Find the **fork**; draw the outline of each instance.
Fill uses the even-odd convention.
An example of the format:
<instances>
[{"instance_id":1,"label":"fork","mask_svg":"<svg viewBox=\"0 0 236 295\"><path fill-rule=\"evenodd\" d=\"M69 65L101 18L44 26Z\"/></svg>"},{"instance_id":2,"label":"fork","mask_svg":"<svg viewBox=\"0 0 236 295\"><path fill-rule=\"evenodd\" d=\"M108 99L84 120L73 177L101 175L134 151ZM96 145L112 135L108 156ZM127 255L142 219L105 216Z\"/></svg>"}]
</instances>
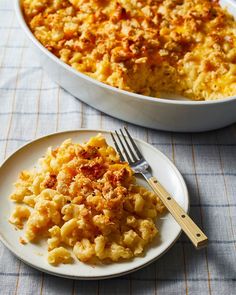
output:
<instances>
[{"instance_id":1,"label":"fork","mask_svg":"<svg viewBox=\"0 0 236 295\"><path fill-rule=\"evenodd\" d=\"M110 133L116 149L120 156L121 161L127 161L133 170L135 174L141 174L146 180L152 189L157 195L171 214L175 219L196 248L199 249L207 246L208 240L207 236L200 229L183 209L168 192L158 180L151 174L150 169L150 165L144 158L135 142L126 128L124 126L125 135L121 128L120 131L121 136L115 130L116 137L111 133Z\"/></svg>"}]
</instances>

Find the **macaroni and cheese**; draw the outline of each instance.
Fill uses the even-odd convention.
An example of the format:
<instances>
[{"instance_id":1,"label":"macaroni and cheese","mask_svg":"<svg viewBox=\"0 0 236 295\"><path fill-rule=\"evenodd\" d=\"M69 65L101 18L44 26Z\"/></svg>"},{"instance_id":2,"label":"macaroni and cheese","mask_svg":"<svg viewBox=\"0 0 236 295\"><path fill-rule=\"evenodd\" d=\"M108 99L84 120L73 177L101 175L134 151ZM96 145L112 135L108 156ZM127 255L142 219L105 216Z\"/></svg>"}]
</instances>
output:
<instances>
[{"instance_id":1,"label":"macaroni and cheese","mask_svg":"<svg viewBox=\"0 0 236 295\"><path fill-rule=\"evenodd\" d=\"M232 16L220 6L218 0L113 0L22 0L22 5L26 21L36 38L51 52L75 69L89 76L112 86L129 91L150 96L158 97L163 92L173 93L187 97L194 100L211 100L236 95L236 23Z\"/></svg>"},{"instance_id":2,"label":"macaroni and cheese","mask_svg":"<svg viewBox=\"0 0 236 295\"><path fill-rule=\"evenodd\" d=\"M40 239L47 238L48 248L48 262L52 264L65 263L70 263L72 259L70 248L72 248L74 255L82 262L92 262L108 260L115 261L131 258L142 254L146 246L151 243L154 237L159 233L154 221L165 208L157 196L143 187L136 185L132 170L126 162L121 162L118 155L114 149L108 145L102 135L98 133L97 137L92 137L87 143L82 145L75 143L68 139L55 149L49 148L44 157L39 160L39 166L31 170L25 170L21 172L15 186L15 191L11 194L10 199L18 204L10 217L9 221L21 230L25 223L25 237L28 242L35 242Z\"/></svg>"}]
</instances>

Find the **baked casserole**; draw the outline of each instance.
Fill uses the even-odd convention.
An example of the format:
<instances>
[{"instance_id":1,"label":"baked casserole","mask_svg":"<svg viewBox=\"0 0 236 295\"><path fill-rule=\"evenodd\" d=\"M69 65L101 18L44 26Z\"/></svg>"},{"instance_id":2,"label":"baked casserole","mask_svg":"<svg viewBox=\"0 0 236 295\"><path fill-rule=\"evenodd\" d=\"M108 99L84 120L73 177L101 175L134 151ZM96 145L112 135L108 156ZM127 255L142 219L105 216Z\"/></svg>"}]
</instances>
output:
<instances>
[{"instance_id":1,"label":"baked casserole","mask_svg":"<svg viewBox=\"0 0 236 295\"><path fill-rule=\"evenodd\" d=\"M163 92L178 94L194 100L211 100L236 95L236 23L232 16L221 7L218 0L22 0L22 3L25 19L36 38L49 50L63 61L82 73L112 86L125 90L149 96L158 97Z\"/></svg>"},{"instance_id":2,"label":"baked casserole","mask_svg":"<svg viewBox=\"0 0 236 295\"><path fill-rule=\"evenodd\" d=\"M17 204L9 220L17 229L25 228L25 237L19 240L23 244L47 238L48 245L48 262L55 265L62 263L69 263L73 261L72 255L76 256L81 262L117 261L139 256L144 253L146 246L150 244L158 233L155 220L164 210L164 206L157 196L143 187L137 185L131 169L126 162L121 162L115 150L107 144L104 138L100 134L91 138L87 143L82 145L73 142L69 139L65 141L56 149L49 148L35 169L22 171L15 185L15 190L9 198ZM73 255L70 250L73 249Z\"/></svg>"}]
</instances>

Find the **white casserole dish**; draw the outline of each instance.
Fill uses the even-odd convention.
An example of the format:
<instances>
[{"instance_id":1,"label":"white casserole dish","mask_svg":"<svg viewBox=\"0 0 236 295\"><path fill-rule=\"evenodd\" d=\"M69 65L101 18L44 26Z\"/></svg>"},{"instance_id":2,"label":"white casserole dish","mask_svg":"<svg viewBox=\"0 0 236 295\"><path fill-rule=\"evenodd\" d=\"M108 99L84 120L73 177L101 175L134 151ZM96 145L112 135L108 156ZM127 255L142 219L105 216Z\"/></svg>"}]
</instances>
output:
<instances>
[{"instance_id":1,"label":"white casserole dish","mask_svg":"<svg viewBox=\"0 0 236 295\"><path fill-rule=\"evenodd\" d=\"M179 97L174 97L174 99L168 99L168 95L163 95L163 98L155 98L137 94L118 89L100 82L85 75L75 70L71 67L63 62L47 50L33 35L25 22L21 8L20 0L15 0L15 8L18 20L22 28L30 40L33 47L43 68L52 78L56 82L66 90L82 101L103 112L115 117L141 126L170 131L189 132L197 132L215 129L226 126L232 123L236 122L236 96L214 101L200 101L200 102L185 100ZM236 2L233 0L221 0L221 6L226 7L236 18Z\"/></svg>"}]
</instances>

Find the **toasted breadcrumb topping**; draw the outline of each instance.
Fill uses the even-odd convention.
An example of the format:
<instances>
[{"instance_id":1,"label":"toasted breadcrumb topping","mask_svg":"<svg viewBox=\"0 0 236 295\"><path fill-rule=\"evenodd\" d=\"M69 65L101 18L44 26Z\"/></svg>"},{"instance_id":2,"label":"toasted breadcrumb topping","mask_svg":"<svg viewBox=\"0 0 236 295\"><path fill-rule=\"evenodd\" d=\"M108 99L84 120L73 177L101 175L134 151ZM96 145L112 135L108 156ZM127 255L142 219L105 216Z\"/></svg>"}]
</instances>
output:
<instances>
[{"instance_id":1,"label":"toasted breadcrumb topping","mask_svg":"<svg viewBox=\"0 0 236 295\"><path fill-rule=\"evenodd\" d=\"M82 73L112 86L129 91L150 96L160 96L162 92L169 92L184 96L194 100L210 100L236 95L236 23L232 16L220 6L218 0L22 0L25 19L36 38L49 50L63 61Z\"/></svg>"}]
</instances>

